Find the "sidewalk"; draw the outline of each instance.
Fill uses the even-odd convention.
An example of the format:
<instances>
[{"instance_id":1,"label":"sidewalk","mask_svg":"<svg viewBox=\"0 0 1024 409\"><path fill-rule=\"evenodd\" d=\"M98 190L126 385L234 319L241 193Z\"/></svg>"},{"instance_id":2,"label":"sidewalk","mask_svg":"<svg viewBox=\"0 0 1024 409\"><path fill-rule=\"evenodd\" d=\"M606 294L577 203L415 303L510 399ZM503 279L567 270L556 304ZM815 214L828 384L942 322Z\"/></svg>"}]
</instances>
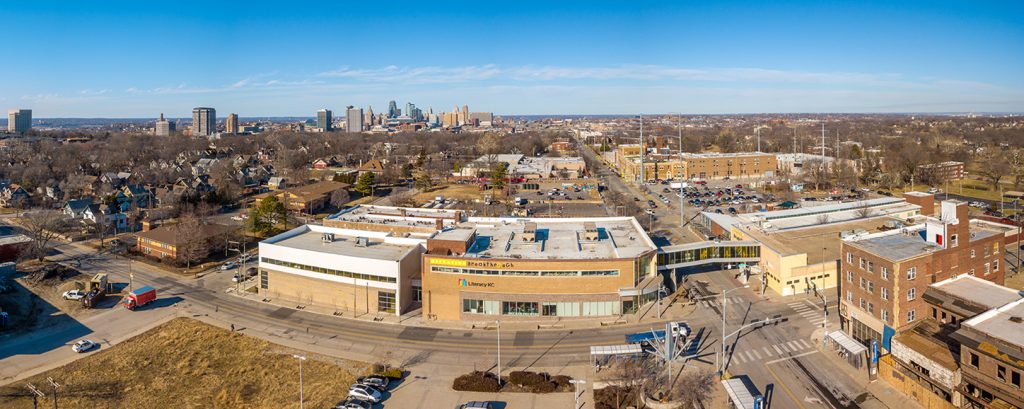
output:
<instances>
[{"instance_id":1,"label":"sidewalk","mask_svg":"<svg viewBox=\"0 0 1024 409\"><path fill-rule=\"evenodd\" d=\"M860 403L862 408L917 409L923 408L917 401L895 390L884 381L880 379L872 381L868 379L867 367L858 370L854 368L834 351L827 347L822 346L820 340L824 333L819 329L812 334L812 340L817 339L816 344L821 353L819 354L829 360L832 366L842 373L862 391L866 391L869 395L864 401Z\"/></svg>"},{"instance_id":2,"label":"sidewalk","mask_svg":"<svg viewBox=\"0 0 1024 409\"><path fill-rule=\"evenodd\" d=\"M623 325L643 323L655 324L685 319L697 309L697 304L684 300L681 296L676 299L670 297L662 300L660 319L658 315L658 305L653 303L636 314L596 318L576 318L565 320L523 321L501 321L502 330L518 331L591 329L596 328L608 328ZM346 310L337 310L322 306L302 306L302 311L348 319L420 327L443 329L466 330L482 329L493 330L495 326L494 322L450 321L441 321L424 319L421 309L416 309L399 316L393 314L357 312ZM236 292L234 286L223 290L228 294L254 301L285 308L297 309L296 301L275 299L265 299L258 294L246 291Z\"/></svg>"}]
</instances>

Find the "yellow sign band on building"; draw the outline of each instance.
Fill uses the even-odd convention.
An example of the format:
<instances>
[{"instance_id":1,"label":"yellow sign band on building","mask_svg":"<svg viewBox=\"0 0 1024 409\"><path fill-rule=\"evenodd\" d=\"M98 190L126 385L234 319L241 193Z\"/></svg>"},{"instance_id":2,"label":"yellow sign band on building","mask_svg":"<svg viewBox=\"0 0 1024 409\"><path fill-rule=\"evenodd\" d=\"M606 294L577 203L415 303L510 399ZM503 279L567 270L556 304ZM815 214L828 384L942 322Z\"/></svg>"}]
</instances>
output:
<instances>
[{"instance_id":1,"label":"yellow sign band on building","mask_svg":"<svg viewBox=\"0 0 1024 409\"><path fill-rule=\"evenodd\" d=\"M460 267L467 267L467 260L452 259L430 258L430 264L435 265L447 266Z\"/></svg>"}]
</instances>

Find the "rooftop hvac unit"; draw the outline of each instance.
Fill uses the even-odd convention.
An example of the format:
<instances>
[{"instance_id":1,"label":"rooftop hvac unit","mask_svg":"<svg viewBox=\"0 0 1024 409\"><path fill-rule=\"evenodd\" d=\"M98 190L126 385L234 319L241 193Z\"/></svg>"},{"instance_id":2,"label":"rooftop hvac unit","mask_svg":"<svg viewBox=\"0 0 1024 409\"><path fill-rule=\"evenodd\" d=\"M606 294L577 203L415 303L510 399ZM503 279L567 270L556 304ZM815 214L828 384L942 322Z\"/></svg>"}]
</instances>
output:
<instances>
[{"instance_id":1,"label":"rooftop hvac unit","mask_svg":"<svg viewBox=\"0 0 1024 409\"><path fill-rule=\"evenodd\" d=\"M334 241L335 239L334 233L323 233L322 238L322 242L326 243L330 243Z\"/></svg>"},{"instance_id":2,"label":"rooftop hvac unit","mask_svg":"<svg viewBox=\"0 0 1024 409\"><path fill-rule=\"evenodd\" d=\"M355 245L358 247L367 247L369 244L369 239L366 237L357 237L356 240Z\"/></svg>"},{"instance_id":3,"label":"rooftop hvac unit","mask_svg":"<svg viewBox=\"0 0 1024 409\"><path fill-rule=\"evenodd\" d=\"M596 228L596 223L592 222L584 222L584 239L588 241L597 241L599 238L599 232L597 226Z\"/></svg>"}]
</instances>

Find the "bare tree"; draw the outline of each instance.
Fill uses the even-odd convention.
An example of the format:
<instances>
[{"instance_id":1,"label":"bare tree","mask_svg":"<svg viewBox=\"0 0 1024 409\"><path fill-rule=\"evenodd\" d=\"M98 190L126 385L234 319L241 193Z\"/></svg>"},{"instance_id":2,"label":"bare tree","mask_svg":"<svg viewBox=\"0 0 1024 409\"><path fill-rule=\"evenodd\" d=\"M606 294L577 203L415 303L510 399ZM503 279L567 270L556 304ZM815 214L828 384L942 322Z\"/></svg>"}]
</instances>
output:
<instances>
[{"instance_id":1,"label":"bare tree","mask_svg":"<svg viewBox=\"0 0 1024 409\"><path fill-rule=\"evenodd\" d=\"M391 205L401 207L414 207L415 205L413 191L409 190L394 190L392 194L389 197Z\"/></svg>"},{"instance_id":2,"label":"bare tree","mask_svg":"<svg viewBox=\"0 0 1024 409\"><path fill-rule=\"evenodd\" d=\"M873 211L869 206L867 202L862 202L858 208L856 209L856 213L859 218L867 218L872 215Z\"/></svg>"},{"instance_id":3,"label":"bare tree","mask_svg":"<svg viewBox=\"0 0 1024 409\"><path fill-rule=\"evenodd\" d=\"M830 215L822 213L824 214L819 214L817 217L817 223L823 225L828 223L829 221L829 216Z\"/></svg>"},{"instance_id":4,"label":"bare tree","mask_svg":"<svg viewBox=\"0 0 1024 409\"><path fill-rule=\"evenodd\" d=\"M703 408L710 398L715 386L714 377L716 376L710 371L702 370L700 371L692 371L681 374L670 387L670 395L673 402L678 402L677 409L692 409Z\"/></svg>"},{"instance_id":5,"label":"bare tree","mask_svg":"<svg viewBox=\"0 0 1024 409\"><path fill-rule=\"evenodd\" d=\"M641 396L650 385L657 380L660 372L655 358L646 356L641 358L633 358L621 359L614 361L609 370L609 378L614 379L617 384L629 389L629 393L635 400L637 408L642 406Z\"/></svg>"},{"instance_id":6,"label":"bare tree","mask_svg":"<svg viewBox=\"0 0 1024 409\"><path fill-rule=\"evenodd\" d=\"M350 200L350 195L346 189L339 189L332 192L330 199L330 203L333 207L338 208L342 206Z\"/></svg>"},{"instance_id":7,"label":"bare tree","mask_svg":"<svg viewBox=\"0 0 1024 409\"><path fill-rule=\"evenodd\" d=\"M50 247L50 243L64 232L69 223L62 213L54 210L39 210L26 213L21 220L22 226L25 230L27 234L32 240L28 254L29 257L34 257L42 261Z\"/></svg>"},{"instance_id":8,"label":"bare tree","mask_svg":"<svg viewBox=\"0 0 1024 409\"><path fill-rule=\"evenodd\" d=\"M197 261L204 257L208 254L209 248L205 238L202 233L203 226L200 217L194 212L189 211L181 215L175 228L177 257L186 263L186 267L190 268L192 262Z\"/></svg>"},{"instance_id":9,"label":"bare tree","mask_svg":"<svg viewBox=\"0 0 1024 409\"><path fill-rule=\"evenodd\" d=\"M979 167L978 172L991 184L993 188L997 188L1003 177L1007 176L1010 165L1005 153L1000 151L990 155L983 160L979 161Z\"/></svg>"}]
</instances>

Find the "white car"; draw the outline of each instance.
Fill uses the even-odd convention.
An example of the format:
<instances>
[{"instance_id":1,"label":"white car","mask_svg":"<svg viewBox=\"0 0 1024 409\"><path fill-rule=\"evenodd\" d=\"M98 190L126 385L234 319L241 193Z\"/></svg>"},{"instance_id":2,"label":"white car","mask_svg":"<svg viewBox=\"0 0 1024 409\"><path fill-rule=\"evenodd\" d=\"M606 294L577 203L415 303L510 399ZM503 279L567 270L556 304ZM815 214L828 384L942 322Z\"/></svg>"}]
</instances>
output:
<instances>
[{"instance_id":1,"label":"white car","mask_svg":"<svg viewBox=\"0 0 1024 409\"><path fill-rule=\"evenodd\" d=\"M255 258L255 254L247 253L242 255L238 258L238 262L247 262L252 260Z\"/></svg>"},{"instance_id":2,"label":"white car","mask_svg":"<svg viewBox=\"0 0 1024 409\"><path fill-rule=\"evenodd\" d=\"M688 337L690 333L690 329L685 322L680 321L678 322L672 322L670 327L672 332L674 336L684 338L684 339Z\"/></svg>"},{"instance_id":3,"label":"white car","mask_svg":"<svg viewBox=\"0 0 1024 409\"><path fill-rule=\"evenodd\" d=\"M80 300L84 298L86 294L81 290L76 289L74 290L70 290L63 293L62 296L65 300Z\"/></svg>"},{"instance_id":4,"label":"white car","mask_svg":"<svg viewBox=\"0 0 1024 409\"><path fill-rule=\"evenodd\" d=\"M224 271L234 269L238 267L237 263L233 261L230 261L226 263L222 265L221 264L220 270Z\"/></svg>"},{"instance_id":5,"label":"white car","mask_svg":"<svg viewBox=\"0 0 1024 409\"><path fill-rule=\"evenodd\" d=\"M380 392L373 388L366 385L356 384L350 387L349 392L349 396L355 399L367 401L374 403L379 403L382 397Z\"/></svg>"},{"instance_id":6,"label":"white car","mask_svg":"<svg viewBox=\"0 0 1024 409\"><path fill-rule=\"evenodd\" d=\"M73 344L72 349L74 352L81 353L88 351L97 347L99 345L94 342L87 339L83 339Z\"/></svg>"}]
</instances>

